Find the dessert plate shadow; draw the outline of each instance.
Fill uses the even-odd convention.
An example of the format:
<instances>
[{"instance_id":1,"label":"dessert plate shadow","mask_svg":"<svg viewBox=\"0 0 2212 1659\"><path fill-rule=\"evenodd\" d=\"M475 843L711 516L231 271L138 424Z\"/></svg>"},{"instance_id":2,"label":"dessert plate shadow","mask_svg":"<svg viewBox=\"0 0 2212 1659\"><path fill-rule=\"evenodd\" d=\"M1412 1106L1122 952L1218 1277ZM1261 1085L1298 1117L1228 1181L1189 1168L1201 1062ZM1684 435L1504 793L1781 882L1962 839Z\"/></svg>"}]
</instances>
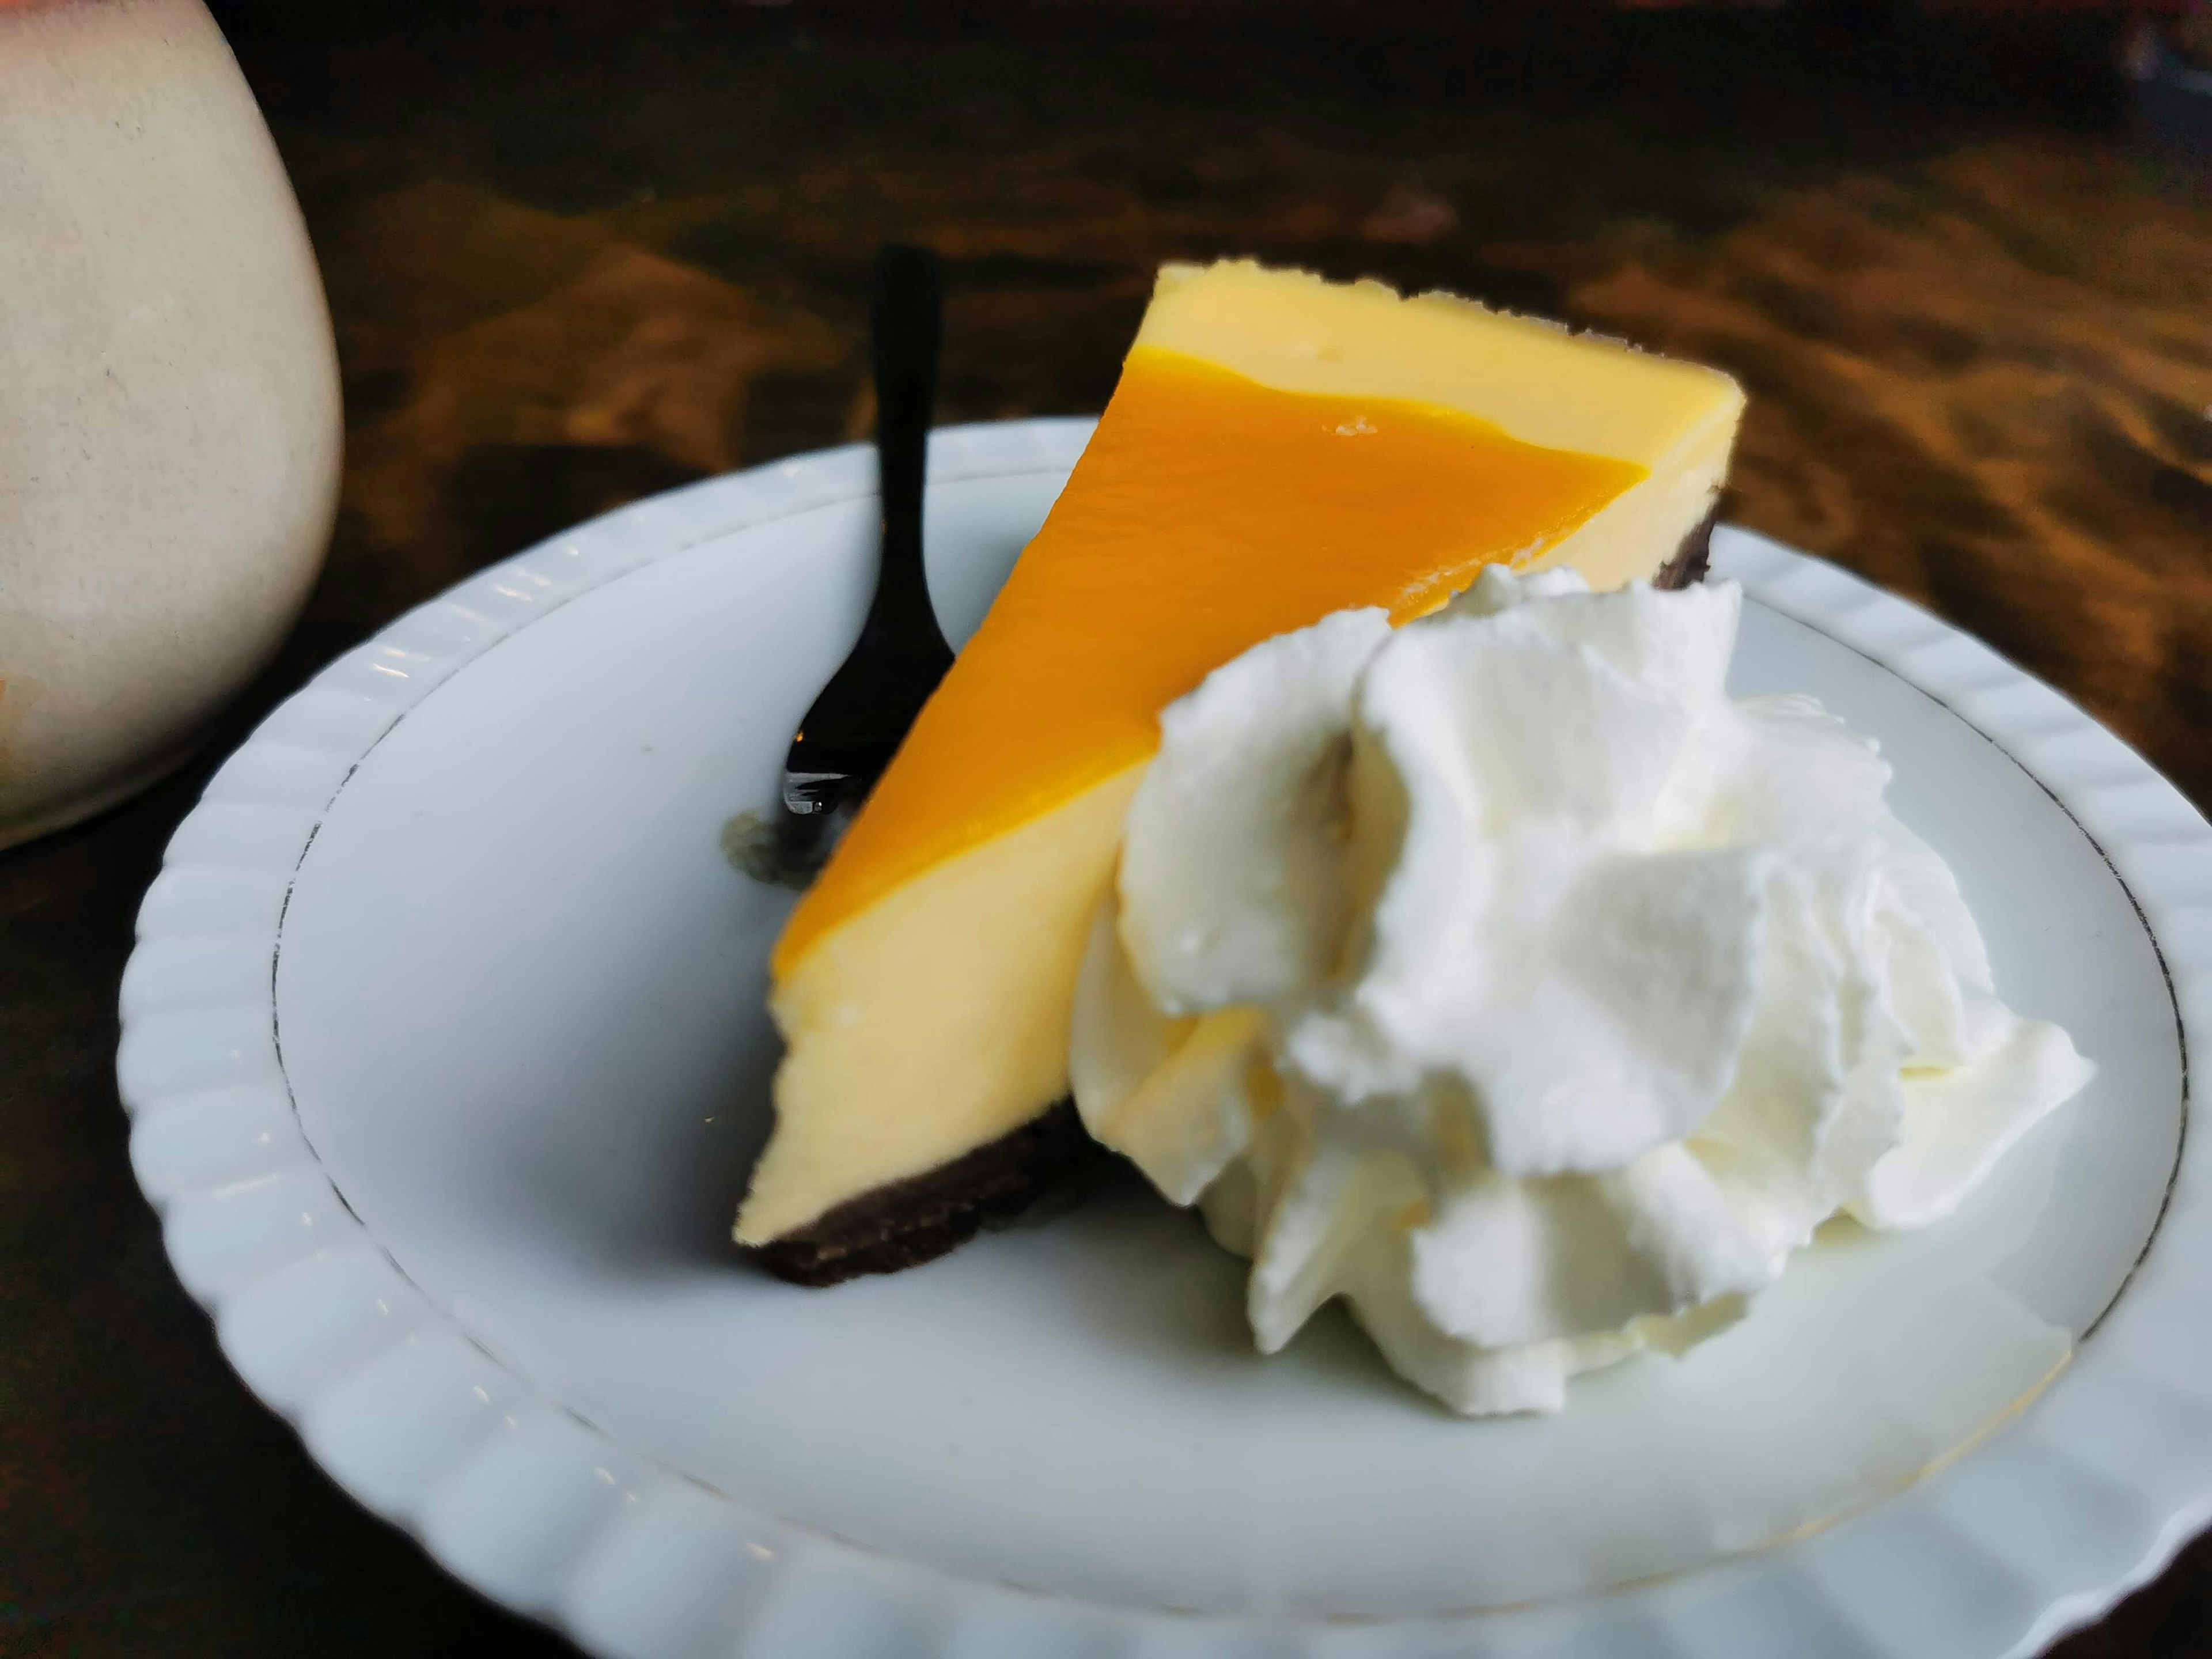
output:
<instances>
[{"instance_id":1,"label":"dessert plate shadow","mask_svg":"<svg viewBox=\"0 0 2212 1659\"><path fill-rule=\"evenodd\" d=\"M1957 870L2013 1006L2063 1022L2101 1071L1942 1226L1889 1239L1835 1225L1743 1324L1679 1361L1648 1358L1577 1382L1559 1417L1460 1423L1389 1376L1346 1321L1327 1317L1274 1360L1250 1352L1238 1265L1131 1178L1109 1176L1074 1211L898 1276L809 1292L769 1280L728 1246L727 1222L766 1127L775 1041L762 1011L765 956L791 898L738 875L720 850L725 823L773 800L788 732L856 631L869 591L875 520L872 454L854 447L711 481L595 520L477 576L333 664L233 756L178 833L141 914L118 1065L137 1165L182 1281L214 1314L225 1353L338 1481L473 1586L601 1653L626 1655L1730 1654L2027 1654L2156 1571L2212 1512L2212 1148L2186 1131L2187 1054L2212 1033L2212 830L2160 777L2076 708L1942 622L1819 561L1723 528L1714 562L1749 592L1735 689L1812 691L1885 746L1899 811ZM933 440L928 532L933 589L949 638L969 635L1080 453L1088 422L1040 421L941 430Z\"/></svg>"}]
</instances>

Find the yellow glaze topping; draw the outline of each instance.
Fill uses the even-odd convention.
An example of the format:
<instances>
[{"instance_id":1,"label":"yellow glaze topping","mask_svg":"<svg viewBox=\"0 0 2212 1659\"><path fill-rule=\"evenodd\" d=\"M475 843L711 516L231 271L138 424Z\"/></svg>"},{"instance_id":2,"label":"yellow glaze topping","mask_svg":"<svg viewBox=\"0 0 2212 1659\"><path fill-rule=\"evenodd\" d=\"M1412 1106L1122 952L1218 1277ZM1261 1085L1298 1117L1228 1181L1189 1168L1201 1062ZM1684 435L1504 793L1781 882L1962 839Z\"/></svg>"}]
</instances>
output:
<instances>
[{"instance_id":1,"label":"yellow glaze topping","mask_svg":"<svg viewBox=\"0 0 2212 1659\"><path fill-rule=\"evenodd\" d=\"M1490 562L1529 562L1649 475L1635 462L1528 444L1479 416L1422 401L1278 391L1197 357L1142 344L1129 356L1116 393L1060 501L779 942L772 965L778 979L825 933L925 869L1007 830L1152 753L1160 709L1257 641L1352 605L1383 605L1398 622L1434 610Z\"/></svg>"}]
</instances>

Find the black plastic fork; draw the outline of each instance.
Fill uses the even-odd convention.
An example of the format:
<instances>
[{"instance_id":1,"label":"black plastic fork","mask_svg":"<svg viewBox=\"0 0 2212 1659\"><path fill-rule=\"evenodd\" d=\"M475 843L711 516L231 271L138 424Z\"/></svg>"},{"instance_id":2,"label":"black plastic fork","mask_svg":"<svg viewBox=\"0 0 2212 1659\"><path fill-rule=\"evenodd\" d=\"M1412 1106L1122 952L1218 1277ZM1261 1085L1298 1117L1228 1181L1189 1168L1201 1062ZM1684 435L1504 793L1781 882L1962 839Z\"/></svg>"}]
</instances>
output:
<instances>
[{"instance_id":1,"label":"black plastic fork","mask_svg":"<svg viewBox=\"0 0 2212 1659\"><path fill-rule=\"evenodd\" d=\"M930 602L923 557L923 496L942 324L941 285L938 258L927 250L891 245L878 257L872 309L872 362L878 402L876 439L880 482L880 564L873 598L857 643L808 709L787 752L774 860L749 859L749 865L772 864L771 878L789 881L816 870L891 759L921 708L954 660Z\"/></svg>"}]
</instances>

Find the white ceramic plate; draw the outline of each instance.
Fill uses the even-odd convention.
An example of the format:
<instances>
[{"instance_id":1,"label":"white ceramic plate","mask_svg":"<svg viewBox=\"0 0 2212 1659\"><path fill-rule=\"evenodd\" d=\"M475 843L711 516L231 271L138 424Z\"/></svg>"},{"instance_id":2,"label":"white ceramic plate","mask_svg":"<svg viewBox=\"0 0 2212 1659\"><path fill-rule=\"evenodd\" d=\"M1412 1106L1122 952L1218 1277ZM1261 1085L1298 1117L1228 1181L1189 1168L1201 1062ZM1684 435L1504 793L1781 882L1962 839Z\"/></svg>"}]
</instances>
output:
<instances>
[{"instance_id":1,"label":"white ceramic plate","mask_svg":"<svg viewBox=\"0 0 2212 1659\"><path fill-rule=\"evenodd\" d=\"M1461 1423L1395 1381L1340 1318L1263 1362L1241 1325L1240 1267L1129 1181L1046 1226L992 1237L920 1271L814 1293L772 1282L732 1255L726 1225L768 1120L763 957L789 901L737 875L718 845L725 820L771 798L787 732L857 629L872 566L873 460L856 447L711 481L595 520L474 579L340 660L271 718L220 772L169 848L125 981L120 1073L140 1180L163 1212L169 1253L240 1373L346 1488L480 1589L609 1655L1607 1654L2024 1654L2104 1608L2212 1516L2212 1146L2185 1140L2186 1047L2212 1031L2212 830L2142 761L2057 696L1922 611L1771 542L1723 531L1716 564L1750 591L1737 687L1812 690L1886 745L1899 810L1958 869L2014 1006L2063 1021L2103 1069L2093 1089L2039 1128L1952 1222L1898 1239L1836 1231L1740 1327L1678 1362L1646 1358L1580 1382L1558 1418ZM951 636L964 640L1064 480L1089 424L1040 422L942 431L932 447L931 576Z\"/></svg>"}]
</instances>

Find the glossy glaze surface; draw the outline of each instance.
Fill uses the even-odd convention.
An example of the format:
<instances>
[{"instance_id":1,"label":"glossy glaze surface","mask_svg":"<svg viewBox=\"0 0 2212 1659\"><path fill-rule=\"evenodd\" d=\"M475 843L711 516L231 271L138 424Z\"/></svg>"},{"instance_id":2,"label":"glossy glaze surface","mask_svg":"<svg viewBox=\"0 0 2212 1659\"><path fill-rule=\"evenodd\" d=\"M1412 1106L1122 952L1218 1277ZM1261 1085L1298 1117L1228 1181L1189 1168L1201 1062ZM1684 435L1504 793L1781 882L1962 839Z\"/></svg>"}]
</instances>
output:
<instances>
[{"instance_id":1,"label":"glossy glaze surface","mask_svg":"<svg viewBox=\"0 0 2212 1659\"><path fill-rule=\"evenodd\" d=\"M906 878L1143 760L1157 744L1157 712L1251 644L1348 605L1380 604L1401 618L1432 609L1489 560L1534 557L1648 474L1636 463L1525 444L1479 416L1406 399L1283 392L1183 353L1143 348L1133 352L1063 508L1047 520L975 643L945 683L776 948L780 975L824 932Z\"/></svg>"}]
</instances>

